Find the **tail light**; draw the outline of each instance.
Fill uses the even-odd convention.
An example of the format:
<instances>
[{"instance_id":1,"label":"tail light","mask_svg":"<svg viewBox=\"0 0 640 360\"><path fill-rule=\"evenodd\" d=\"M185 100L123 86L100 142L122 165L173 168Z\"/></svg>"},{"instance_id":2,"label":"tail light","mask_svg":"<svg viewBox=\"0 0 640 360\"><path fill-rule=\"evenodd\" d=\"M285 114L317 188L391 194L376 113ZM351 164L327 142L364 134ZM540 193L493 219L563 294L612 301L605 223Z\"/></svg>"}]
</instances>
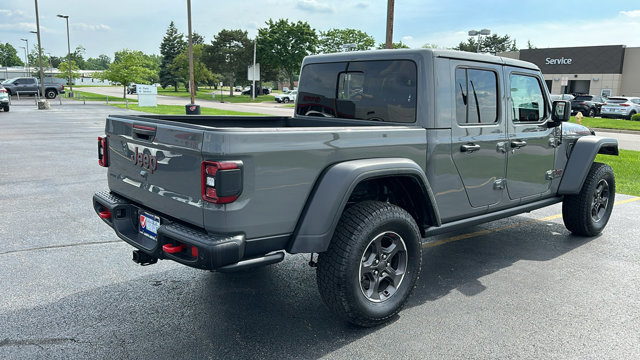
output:
<instances>
[{"instance_id":1,"label":"tail light","mask_svg":"<svg viewBox=\"0 0 640 360\"><path fill-rule=\"evenodd\" d=\"M64 83L62 86L62 90L65 90L65 86Z\"/></svg>"},{"instance_id":2,"label":"tail light","mask_svg":"<svg viewBox=\"0 0 640 360\"><path fill-rule=\"evenodd\" d=\"M3 88L1 90L0 88L0 93L7 93L7 90Z\"/></svg>"},{"instance_id":3,"label":"tail light","mask_svg":"<svg viewBox=\"0 0 640 360\"><path fill-rule=\"evenodd\" d=\"M107 167L109 166L108 159L108 139L105 135L105 137L98 137L98 161L99 165L103 167Z\"/></svg>"},{"instance_id":4,"label":"tail light","mask_svg":"<svg viewBox=\"0 0 640 360\"><path fill-rule=\"evenodd\" d=\"M205 201L218 204L223 204L230 203L236 200L242 192L242 162L238 161L226 161L220 162L208 161L204 161L201 168L202 176L202 197Z\"/></svg>"},{"instance_id":5,"label":"tail light","mask_svg":"<svg viewBox=\"0 0 640 360\"><path fill-rule=\"evenodd\" d=\"M623 103L618 105L621 105L619 106L629 107L630 105L631 104Z\"/></svg>"},{"instance_id":6,"label":"tail light","mask_svg":"<svg viewBox=\"0 0 640 360\"><path fill-rule=\"evenodd\" d=\"M579 105L585 105L585 102L580 102Z\"/></svg>"}]
</instances>

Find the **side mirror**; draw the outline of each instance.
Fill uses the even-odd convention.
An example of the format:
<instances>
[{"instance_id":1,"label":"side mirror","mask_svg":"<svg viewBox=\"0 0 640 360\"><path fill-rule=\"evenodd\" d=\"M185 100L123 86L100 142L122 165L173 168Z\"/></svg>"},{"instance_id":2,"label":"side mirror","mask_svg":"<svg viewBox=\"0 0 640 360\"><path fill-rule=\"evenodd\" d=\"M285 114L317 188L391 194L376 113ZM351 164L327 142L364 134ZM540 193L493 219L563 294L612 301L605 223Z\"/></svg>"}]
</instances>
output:
<instances>
[{"instance_id":1,"label":"side mirror","mask_svg":"<svg viewBox=\"0 0 640 360\"><path fill-rule=\"evenodd\" d=\"M549 124L549 127L558 127L561 123L569 120L571 115L571 105L570 101L566 100L555 100L552 104L552 120Z\"/></svg>"}]
</instances>

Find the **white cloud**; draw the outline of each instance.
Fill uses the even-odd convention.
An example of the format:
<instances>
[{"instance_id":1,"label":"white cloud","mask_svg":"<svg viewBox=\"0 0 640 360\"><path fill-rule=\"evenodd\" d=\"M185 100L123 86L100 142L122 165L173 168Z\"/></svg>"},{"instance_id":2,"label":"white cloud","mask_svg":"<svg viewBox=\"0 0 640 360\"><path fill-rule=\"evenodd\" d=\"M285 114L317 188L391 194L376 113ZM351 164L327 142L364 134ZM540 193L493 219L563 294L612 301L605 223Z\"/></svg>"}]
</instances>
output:
<instances>
[{"instance_id":1,"label":"white cloud","mask_svg":"<svg viewBox=\"0 0 640 360\"><path fill-rule=\"evenodd\" d=\"M24 17L24 12L20 10L14 10L4 9L0 9L0 15L3 15L11 17L16 16Z\"/></svg>"},{"instance_id":2,"label":"white cloud","mask_svg":"<svg viewBox=\"0 0 640 360\"><path fill-rule=\"evenodd\" d=\"M627 17L638 18L640 18L640 10L632 10L630 11L620 11L620 14Z\"/></svg>"},{"instance_id":3,"label":"white cloud","mask_svg":"<svg viewBox=\"0 0 640 360\"><path fill-rule=\"evenodd\" d=\"M333 13L333 8L329 5L325 3L318 2L317 0L297 0L296 8L301 10L308 11L326 13Z\"/></svg>"},{"instance_id":4,"label":"white cloud","mask_svg":"<svg viewBox=\"0 0 640 360\"><path fill-rule=\"evenodd\" d=\"M403 42L408 42L413 40L414 39L412 35L411 37L410 35L408 36L403 36L402 39Z\"/></svg>"},{"instance_id":5,"label":"white cloud","mask_svg":"<svg viewBox=\"0 0 640 360\"><path fill-rule=\"evenodd\" d=\"M20 22L21 23L0 24L0 29L7 30L11 30L32 31L36 31L36 24L34 23ZM41 30L47 33L47 29L46 31L41 25Z\"/></svg>"},{"instance_id":6,"label":"white cloud","mask_svg":"<svg viewBox=\"0 0 640 360\"><path fill-rule=\"evenodd\" d=\"M72 25L72 26L79 29L83 31L110 31L111 29L112 28L107 25L103 24L95 24L95 25L83 23L76 23Z\"/></svg>"},{"instance_id":7,"label":"white cloud","mask_svg":"<svg viewBox=\"0 0 640 360\"><path fill-rule=\"evenodd\" d=\"M369 4L364 2L360 2L356 4L355 7L359 9L365 9L369 7Z\"/></svg>"}]
</instances>

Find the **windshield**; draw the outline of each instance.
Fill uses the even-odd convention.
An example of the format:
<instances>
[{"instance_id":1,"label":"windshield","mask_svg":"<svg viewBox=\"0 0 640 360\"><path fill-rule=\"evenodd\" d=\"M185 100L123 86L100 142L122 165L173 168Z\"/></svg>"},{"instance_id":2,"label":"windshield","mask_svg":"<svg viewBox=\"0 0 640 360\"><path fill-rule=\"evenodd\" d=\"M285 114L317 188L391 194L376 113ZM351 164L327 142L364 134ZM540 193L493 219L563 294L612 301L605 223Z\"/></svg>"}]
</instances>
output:
<instances>
[{"instance_id":1,"label":"windshield","mask_svg":"<svg viewBox=\"0 0 640 360\"><path fill-rule=\"evenodd\" d=\"M575 99L577 101L591 101L593 97L591 96L576 96Z\"/></svg>"},{"instance_id":2,"label":"windshield","mask_svg":"<svg viewBox=\"0 0 640 360\"><path fill-rule=\"evenodd\" d=\"M1 84L9 84L13 83L16 79L9 79L2 81Z\"/></svg>"}]
</instances>

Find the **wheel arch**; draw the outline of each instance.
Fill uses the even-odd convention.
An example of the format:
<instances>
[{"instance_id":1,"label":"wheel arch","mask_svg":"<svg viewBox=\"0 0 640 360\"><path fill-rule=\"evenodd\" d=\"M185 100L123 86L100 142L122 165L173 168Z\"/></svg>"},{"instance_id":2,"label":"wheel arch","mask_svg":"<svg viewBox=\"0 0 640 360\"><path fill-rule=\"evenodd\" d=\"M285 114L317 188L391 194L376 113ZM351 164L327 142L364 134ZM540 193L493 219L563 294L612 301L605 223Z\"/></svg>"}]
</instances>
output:
<instances>
[{"instance_id":1,"label":"wheel arch","mask_svg":"<svg viewBox=\"0 0 640 360\"><path fill-rule=\"evenodd\" d=\"M378 158L342 162L328 167L318 179L301 215L287 249L291 253L302 253L325 252L328 247L339 220L355 192L363 194L362 201L371 199L367 197L368 191L355 191L370 186L374 188L382 186L395 193L393 197L402 201L388 201L405 209L413 216L422 232L425 224L439 226L441 222L434 195L424 172L414 161L403 158Z\"/></svg>"},{"instance_id":2,"label":"wheel arch","mask_svg":"<svg viewBox=\"0 0 640 360\"><path fill-rule=\"evenodd\" d=\"M571 195L578 194L583 185L587 175L597 154L619 155L617 139L597 136L584 136L579 138L572 148L571 153L568 160L557 192L562 195Z\"/></svg>"}]
</instances>

